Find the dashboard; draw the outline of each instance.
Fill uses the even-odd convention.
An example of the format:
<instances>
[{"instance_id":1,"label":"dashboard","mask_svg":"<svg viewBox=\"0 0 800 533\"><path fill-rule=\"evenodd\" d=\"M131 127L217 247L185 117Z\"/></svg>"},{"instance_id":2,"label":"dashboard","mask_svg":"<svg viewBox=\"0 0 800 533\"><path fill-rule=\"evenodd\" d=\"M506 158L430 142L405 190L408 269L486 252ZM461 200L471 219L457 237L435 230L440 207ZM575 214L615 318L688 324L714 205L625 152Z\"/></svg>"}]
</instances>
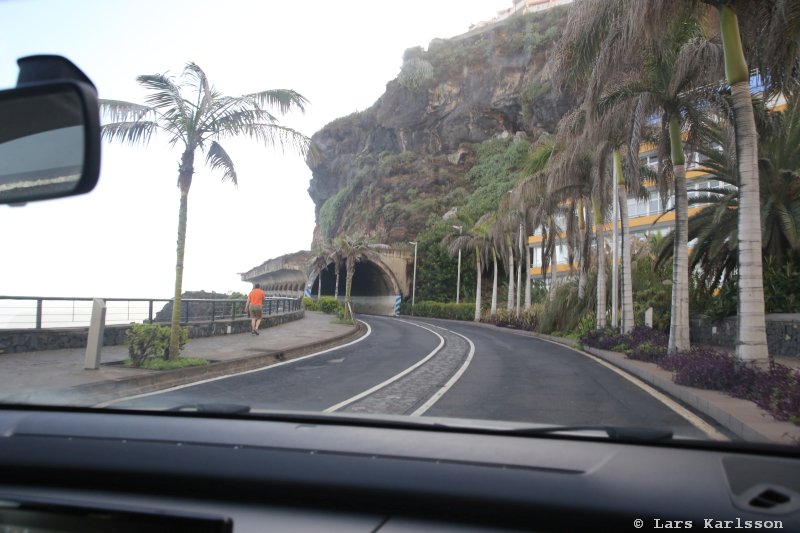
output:
<instances>
[{"instance_id":1,"label":"dashboard","mask_svg":"<svg viewBox=\"0 0 800 533\"><path fill-rule=\"evenodd\" d=\"M19 407L0 410L0 531L50 530L48 524L60 524L58 531L359 531L370 532L523 530L527 531L626 530L680 527L684 529L749 528L800 530L800 455L789 448L765 448L759 452L703 443L637 443L557 436L528 437L463 430L414 429L359 423L331 416L310 421L289 416L276 420L237 418L181 413L107 412Z\"/></svg>"}]
</instances>

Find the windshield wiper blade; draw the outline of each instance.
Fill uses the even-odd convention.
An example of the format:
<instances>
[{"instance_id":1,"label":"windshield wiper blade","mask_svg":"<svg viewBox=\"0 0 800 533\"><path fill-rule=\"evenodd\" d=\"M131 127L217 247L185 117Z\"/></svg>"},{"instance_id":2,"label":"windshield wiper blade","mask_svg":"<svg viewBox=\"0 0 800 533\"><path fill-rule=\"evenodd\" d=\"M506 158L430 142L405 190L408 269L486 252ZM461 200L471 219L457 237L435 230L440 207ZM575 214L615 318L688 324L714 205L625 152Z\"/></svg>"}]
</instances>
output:
<instances>
[{"instance_id":1,"label":"windshield wiper blade","mask_svg":"<svg viewBox=\"0 0 800 533\"><path fill-rule=\"evenodd\" d=\"M608 437L613 440L654 441L662 441L671 440L674 435L672 430L667 429L643 427L629 427L599 426L588 425L584 426L564 426L537 428L522 428L514 429L504 432L516 435L533 436L553 434L569 432L592 431L600 431L605 432Z\"/></svg>"},{"instance_id":2,"label":"windshield wiper blade","mask_svg":"<svg viewBox=\"0 0 800 533\"><path fill-rule=\"evenodd\" d=\"M205 404L200 403L196 404L189 404L179 405L165 410L170 411L192 411L200 413L227 414L245 414L249 413L251 409L249 405L215 403Z\"/></svg>"}]
</instances>

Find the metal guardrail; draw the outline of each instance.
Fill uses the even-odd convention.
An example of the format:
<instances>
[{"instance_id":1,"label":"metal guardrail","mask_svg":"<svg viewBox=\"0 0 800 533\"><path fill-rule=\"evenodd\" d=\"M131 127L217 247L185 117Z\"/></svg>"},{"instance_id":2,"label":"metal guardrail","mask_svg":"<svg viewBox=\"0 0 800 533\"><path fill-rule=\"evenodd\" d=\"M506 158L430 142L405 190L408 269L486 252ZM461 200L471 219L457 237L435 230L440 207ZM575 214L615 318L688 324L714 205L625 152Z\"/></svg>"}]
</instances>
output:
<instances>
[{"instance_id":1,"label":"metal guardrail","mask_svg":"<svg viewBox=\"0 0 800 533\"><path fill-rule=\"evenodd\" d=\"M91 318L93 298L79 297L5 296L0 296L0 329L13 329L75 327L88 327ZM170 322L171 311L159 319L158 315L173 299L121 298L104 298L106 305L106 325L127 324L134 322ZM181 299L181 323L203 321L230 320L247 316L244 312L245 299ZM264 315L270 315L291 312L301 309L300 299L287 297L266 297L263 305Z\"/></svg>"}]
</instances>

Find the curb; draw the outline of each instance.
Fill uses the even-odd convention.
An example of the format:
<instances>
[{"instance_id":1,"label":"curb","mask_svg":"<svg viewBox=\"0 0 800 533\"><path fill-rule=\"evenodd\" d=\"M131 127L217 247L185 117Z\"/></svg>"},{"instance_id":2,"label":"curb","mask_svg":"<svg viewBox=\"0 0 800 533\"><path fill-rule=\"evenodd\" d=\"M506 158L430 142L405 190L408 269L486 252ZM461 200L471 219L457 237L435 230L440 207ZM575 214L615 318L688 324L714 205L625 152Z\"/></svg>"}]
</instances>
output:
<instances>
[{"instance_id":1,"label":"curb","mask_svg":"<svg viewBox=\"0 0 800 533\"><path fill-rule=\"evenodd\" d=\"M59 405L79 405L92 406L116 399L121 396L131 396L151 392L213 378L261 368L341 345L361 337L367 328L358 321L351 331L337 336L279 351L269 351L228 361L224 361L201 366L165 371L155 371L151 374L141 375L81 385L60 389L45 391L47 403ZM43 399L38 393L3 398L5 402L40 403Z\"/></svg>"}]
</instances>

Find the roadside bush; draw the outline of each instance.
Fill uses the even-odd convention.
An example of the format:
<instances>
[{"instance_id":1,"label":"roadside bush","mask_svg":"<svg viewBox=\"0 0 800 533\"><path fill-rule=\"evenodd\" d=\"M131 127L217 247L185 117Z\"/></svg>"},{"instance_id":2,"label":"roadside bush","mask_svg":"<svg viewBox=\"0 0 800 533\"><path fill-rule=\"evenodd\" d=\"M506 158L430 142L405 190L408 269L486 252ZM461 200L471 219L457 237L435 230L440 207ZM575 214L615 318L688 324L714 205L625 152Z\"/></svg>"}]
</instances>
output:
<instances>
[{"instance_id":1,"label":"roadside bush","mask_svg":"<svg viewBox=\"0 0 800 533\"><path fill-rule=\"evenodd\" d=\"M800 426L800 374L786 366L775 363L770 366L769 371L757 371L751 388L748 392L748 398L780 420L789 421Z\"/></svg>"},{"instance_id":2,"label":"roadside bush","mask_svg":"<svg viewBox=\"0 0 800 533\"><path fill-rule=\"evenodd\" d=\"M318 303L311 297L302 297L302 305L306 310L313 311L318 311L319 307Z\"/></svg>"},{"instance_id":3,"label":"roadside bush","mask_svg":"<svg viewBox=\"0 0 800 533\"><path fill-rule=\"evenodd\" d=\"M125 339L125 343L128 347L129 356L131 361L131 365L138 368L142 366L146 359L152 356L164 357L166 359L166 351L169 346L170 336L170 327L153 324L133 324L131 328L126 334ZM181 328L181 332L179 338L179 349L182 349L188 339L188 328Z\"/></svg>"},{"instance_id":4,"label":"roadside bush","mask_svg":"<svg viewBox=\"0 0 800 533\"><path fill-rule=\"evenodd\" d=\"M416 302L413 315L423 317L470 321L474 319L475 309L474 303L462 303L458 304L452 303L444 303L429 301ZM402 302L400 310L400 313L404 315L411 315L412 307L410 302Z\"/></svg>"},{"instance_id":5,"label":"roadside bush","mask_svg":"<svg viewBox=\"0 0 800 533\"><path fill-rule=\"evenodd\" d=\"M753 370L739 363L734 356L720 351L707 348L694 348L688 353L681 353L669 358L665 366L674 371L673 381L679 384L703 389L738 392L737 396L747 396L747 390L751 388L751 382L754 377Z\"/></svg>"},{"instance_id":6,"label":"roadside bush","mask_svg":"<svg viewBox=\"0 0 800 533\"><path fill-rule=\"evenodd\" d=\"M328 297L322 296L317 303L319 310L327 314L338 314L339 310L343 305L339 300L333 297Z\"/></svg>"},{"instance_id":7,"label":"roadside bush","mask_svg":"<svg viewBox=\"0 0 800 533\"><path fill-rule=\"evenodd\" d=\"M526 311L522 310L517 317L515 310L500 309L493 318L488 315L484 321L491 323L499 327L509 327L529 331L536 331L538 324L538 316L535 310L532 308Z\"/></svg>"},{"instance_id":8,"label":"roadside bush","mask_svg":"<svg viewBox=\"0 0 800 533\"><path fill-rule=\"evenodd\" d=\"M624 335L611 328L606 328L587 332L579 338L582 345L604 350L611 350L624 343Z\"/></svg>"}]
</instances>

